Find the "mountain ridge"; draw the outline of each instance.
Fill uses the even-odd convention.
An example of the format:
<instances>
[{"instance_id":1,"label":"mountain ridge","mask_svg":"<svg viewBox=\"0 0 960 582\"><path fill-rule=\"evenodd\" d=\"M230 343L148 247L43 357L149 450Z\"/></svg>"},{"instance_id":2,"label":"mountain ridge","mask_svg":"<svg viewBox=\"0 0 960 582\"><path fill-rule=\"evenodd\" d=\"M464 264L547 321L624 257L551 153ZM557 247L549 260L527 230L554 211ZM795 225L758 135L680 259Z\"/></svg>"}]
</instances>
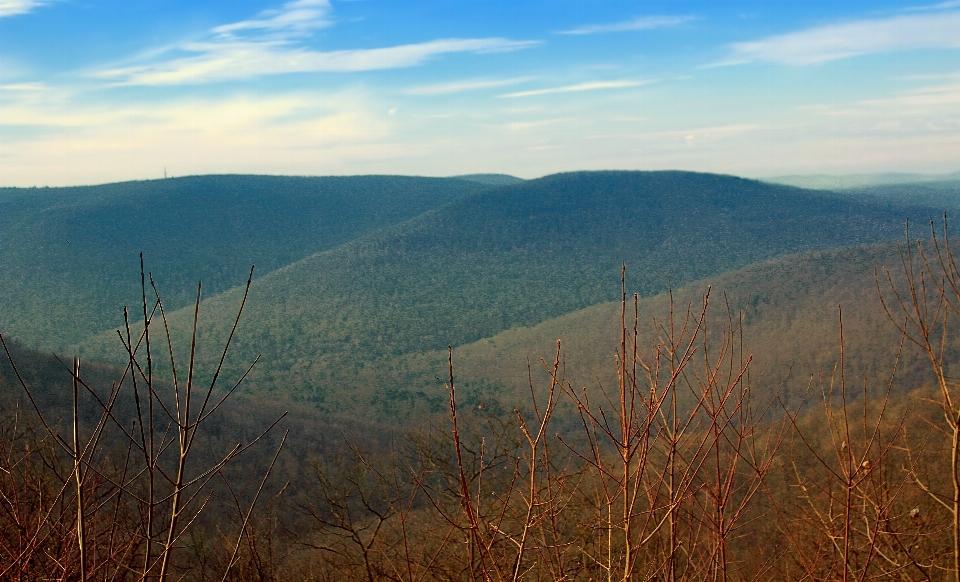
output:
<instances>
[{"instance_id":1,"label":"mountain ridge","mask_svg":"<svg viewBox=\"0 0 960 582\"><path fill-rule=\"evenodd\" d=\"M0 327L35 346L57 349L79 341L89 333L122 325L122 306L139 304L139 253L144 252L147 267L163 285L168 308L178 308L191 303L201 278L209 292L225 291L237 283L235 277L257 264L256 276L324 249L334 247L379 228L405 220L462 195L489 187L483 184L456 179L381 176L306 178L300 177L214 175L61 189L0 189L0 307Z\"/></svg>"},{"instance_id":2,"label":"mountain ridge","mask_svg":"<svg viewBox=\"0 0 960 582\"><path fill-rule=\"evenodd\" d=\"M252 389L288 394L321 406L362 406L374 401L414 402L424 390L422 371L401 356L429 353L449 345L461 346L515 327L526 327L617 297L621 263L637 274L632 289L644 296L780 255L817 249L899 239L906 220L926 220L938 212L931 208L861 203L734 177L674 172L598 172L561 174L470 194L344 245L305 258L254 281L247 312L238 331L230 373L237 374L260 352L266 365L250 375ZM201 309L201 339L214 345L225 337L239 302L240 288L207 299ZM104 332L88 343L74 347L86 358L109 358L118 346L114 332ZM193 312L169 314L181 346ZM200 357L209 363L216 350L211 349Z\"/></svg>"}]
</instances>

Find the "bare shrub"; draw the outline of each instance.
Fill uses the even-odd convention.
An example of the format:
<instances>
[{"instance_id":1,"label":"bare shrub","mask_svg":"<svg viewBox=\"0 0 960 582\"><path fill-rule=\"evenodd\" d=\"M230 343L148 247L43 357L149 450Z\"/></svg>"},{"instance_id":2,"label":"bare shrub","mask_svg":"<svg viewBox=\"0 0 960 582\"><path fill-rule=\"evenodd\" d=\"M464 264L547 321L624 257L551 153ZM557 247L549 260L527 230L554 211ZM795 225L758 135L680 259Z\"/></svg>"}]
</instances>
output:
<instances>
[{"instance_id":1,"label":"bare shrub","mask_svg":"<svg viewBox=\"0 0 960 582\"><path fill-rule=\"evenodd\" d=\"M246 293L210 384L201 387L194 381L198 318L201 294L199 286L194 311L192 344L185 371L177 367L162 301L151 278L150 285L154 299L147 301L146 275L141 270L143 330L133 334L125 309L126 329L117 331L129 360L119 379L104 391L86 383L78 359L68 368L72 381L72 407L65 423L52 423L38 403L37 396L19 372L5 340L0 336L8 361L31 408L3 426L0 443L0 520L0 579L161 580L182 576L190 565L185 547L191 530L212 498L212 486L229 463L258 442L276 423L248 443L239 443L208 464L197 459L200 431L243 380L243 376L226 392L217 391L217 382L246 299ZM258 488L239 511L242 518L221 573L225 580L234 565L255 504L273 465L269 465ZM168 352L172 382L161 381L155 370L156 334L161 339L160 349ZM96 411L90 424L84 421L83 409ZM160 335L152 331L158 322L163 325Z\"/></svg>"}]
</instances>

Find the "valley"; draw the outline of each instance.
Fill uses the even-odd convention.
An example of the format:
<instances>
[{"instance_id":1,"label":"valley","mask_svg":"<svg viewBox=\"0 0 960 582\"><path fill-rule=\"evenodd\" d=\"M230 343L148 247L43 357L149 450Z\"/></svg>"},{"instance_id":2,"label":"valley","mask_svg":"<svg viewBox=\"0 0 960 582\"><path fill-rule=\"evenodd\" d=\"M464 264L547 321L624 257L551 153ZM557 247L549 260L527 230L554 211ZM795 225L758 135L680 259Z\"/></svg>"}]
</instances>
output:
<instances>
[{"instance_id":1,"label":"valley","mask_svg":"<svg viewBox=\"0 0 960 582\"><path fill-rule=\"evenodd\" d=\"M579 450L594 449L602 465L618 445L598 437L620 418L632 439L651 430L651 472L665 446L681 447L691 463L705 463L707 451L734 468L749 446L763 477L736 468L737 479L758 479L771 488L769 498L737 497L752 510L792 512L779 527L768 520L729 545L742 567L758 573L774 564L787 579L799 571L773 553L750 554L758 535L784 540L802 527L801 509L786 492L804 479L762 464L790 462L829 480L830 431L851 429L829 413L837 397L889 439L902 438L902 450L942 456L941 443L924 441L925 425L936 418L937 381L927 351L896 329L906 313L896 300L910 296L910 269L932 273L941 267L929 236L931 220L942 238L943 213L953 207L951 187L937 186L916 197L923 184L885 185L879 194L808 190L727 176L679 172L578 172L523 181L493 174L439 179L388 177L324 178L206 177L33 192L1 190L4 283L0 327L11 356L0 364L0 407L9 420L0 442L31 442L42 412L54 435L67 430L72 414L87 431L105 422L104 443L125 440L158 468L175 466L170 429L194 435L203 446L191 455L190 470L213 465L238 442L260 445L217 470L223 482L246 483L242 492L210 494L206 516L190 526L205 541L231 528L238 503L256 503L250 476L268 467L266 515L283 530L257 524L258 540L285 548L311 547L305 539L341 544L379 518L385 526L369 540L383 545L380 565L406 563L433 571L423 558L397 553L405 526L443 531L441 516L466 499L456 476L494 491L488 513L523 505L512 479L525 478L579 499L543 501L577 531L599 520L586 496L598 482ZM643 400L647 381L653 394L674 395L649 409L681 416L678 422L616 411L617 393ZM132 359L123 344L143 331L139 253L143 252L148 312L162 299L151 322L152 348L141 342ZM330 561L285 557L276 567L360 568L348 543ZM171 425L188 394L213 386L194 425ZM960 361L960 341L948 333L938 355L947 376ZM89 463L109 475L123 449L103 443ZM518 437L535 418L554 433L528 451ZM70 360L79 356L83 389L72 411ZM461 559L447 541L424 534L426 544L453 561ZM510 508L489 539L513 539L501 529L524 521ZM534 462L540 447L565 460L551 470ZM697 466L681 487L709 487ZM660 476L634 478L656 497ZM194 547L181 558L199 568L204 556ZM244 263L258 263L246 295ZM691 488L676 499L686 507L698 498ZM710 426L732 444L705 440ZM461 428L449 432L452 404ZM792 556L803 560L809 546L799 544ZM689 421L682 437L666 437Z\"/></svg>"},{"instance_id":2,"label":"valley","mask_svg":"<svg viewBox=\"0 0 960 582\"><path fill-rule=\"evenodd\" d=\"M908 222L924 225L943 211L936 208L861 202L726 176L682 173L599 172L560 175L467 193L421 215L289 263L256 279L225 369L230 377L238 377L258 354L263 357L245 383L246 390L283 396L348 416L373 409L394 418L443 409L444 394L435 363L425 367L416 362L433 361L449 345L460 347L519 327L529 327L618 297L621 265L627 264L628 292L645 298L783 254L898 240ZM199 360L204 371L213 368L243 295L240 287L218 293L205 286L201 307ZM114 329L107 328L69 348L84 359L120 362L125 358ZM188 348L193 307L166 307L175 347ZM196 288L174 286L172 297L184 298ZM157 274L156 278L165 302L168 287ZM136 264L137 253L128 252L130 262Z\"/></svg>"}]
</instances>

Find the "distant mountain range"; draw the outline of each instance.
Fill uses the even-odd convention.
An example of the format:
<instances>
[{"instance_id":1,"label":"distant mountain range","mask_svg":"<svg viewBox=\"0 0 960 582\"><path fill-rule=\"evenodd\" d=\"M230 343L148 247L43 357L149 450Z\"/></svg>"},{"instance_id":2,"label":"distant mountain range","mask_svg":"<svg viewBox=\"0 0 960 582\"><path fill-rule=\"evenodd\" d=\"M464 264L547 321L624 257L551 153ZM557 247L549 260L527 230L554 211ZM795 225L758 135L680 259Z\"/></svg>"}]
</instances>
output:
<instances>
[{"instance_id":1,"label":"distant mountain range","mask_svg":"<svg viewBox=\"0 0 960 582\"><path fill-rule=\"evenodd\" d=\"M960 182L960 171L946 174L885 173L877 174L817 175L789 175L764 178L766 182L793 186L810 189L831 190L859 189L880 186L895 186L940 183Z\"/></svg>"},{"instance_id":2,"label":"distant mountain range","mask_svg":"<svg viewBox=\"0 0 960 582\"><path fill-rule=\"evenodd\" d=\"M211 272L215 283L205 281L200 330L202 369L211 370L243 290L224 287L245 281L244 260L259 252L266 267L256 281L227 366L228 376L235 378L258 353L264 356L246 384L249 391L293 398L324 410L349 414L385 414L395 418L443 408L443 349L450 344L463 354L510 330L532 327L619 298L620 267L626 262L631 290L645 297L783 255L900 239L907 220L921 224L941 214L942 209L872 199L863 200L726 176L677 172L582 172L492 186L463 179L367 178L311 179L235 177L195 178L197 185L219 180L232 185L217 196L186 196L170 184L150 187L171 188L149 212L133 213L137 193L109 198L95 208L78 203L27 213L3 234L20 245L15 253L4 250L3 261L20 261L46 276L4 291L0 329L46 348L63 344L84 358L120 362L124 357L115 333L121 306L115 304L113 315L87 315L82 303L122 279L126 305L139 303L138 242L151 241L146 260L164 294L176 344L187 349L192 308L181 309L195 292L190 276ZM69 225L81 208L88 212L88 222L105 230L118 219L133 233L139 223L152 237L94 236L96 252L70 254L91 275L110 274L94 291L82 287L89 282L35 249L58 235L47 224ZM464 360L476 398L486 398L508 389L502 376ZM234 222L204 216L234 216L234 201L247 212ZM28 197L26 191L4 192L4 204ZM165 278L180 263L196 267ZM106 310L113 296L96 300L97 309ZM261 188L241 194L247 179ZM285 194L283 180L302 189ZM56 333L70 320L72 335ZM42 313L63 314L43 324ZM405 203L406 188L415 189L411 202ZM21 239L10 232L33 233Z\"/></svg>"}]
</instances>

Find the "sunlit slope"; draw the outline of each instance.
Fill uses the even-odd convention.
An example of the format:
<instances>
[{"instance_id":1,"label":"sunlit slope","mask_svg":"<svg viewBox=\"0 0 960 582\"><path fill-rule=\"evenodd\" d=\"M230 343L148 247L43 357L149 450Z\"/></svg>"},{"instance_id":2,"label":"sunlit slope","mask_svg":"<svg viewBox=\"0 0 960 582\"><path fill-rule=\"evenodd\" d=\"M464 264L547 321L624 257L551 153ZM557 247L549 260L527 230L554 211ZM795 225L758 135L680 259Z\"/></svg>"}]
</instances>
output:
<instances>
[{"instance_id":1,"label":"sunlit slope","mask_svg":"<svg viewBox=\"0 0 960 582\"><path fill-rule=\"evenodd\" d=\"M715 356L723 339L723 326L743 318L742 338L745 355L752 356L751 371L759 395L769 395L780 389L788 402L798 403L813 377L818 387L821 373L827 385L839 361L840 321L842 312L847 388L861 394L865 376L872 395L883 389L895 367L901 336L882 307L874 269L881 275L880 288L888 301L893 300L883 267L889 268L900 291L904 290L900 255L893 244L814 252L780 258L692 283L673 292L673 315L679 330L688 310L699 317L709 287L707 344ZM617 386L615 356L620 344L621 302L617 301L596 305L528 328L514 329L455 349L454 358L467 404L499 402L510 408L524 401L528 394L528 360L537 385L542 388L548 380L541 359L552 365L560 339L567 378L574 386ZM639 300L639 346L650 355L662 340L654 329L654 320L668 328L670 319L670 295L662 294ZM898 391L911 390L933 380L927 357L907 341L899 362L896 386ZM627 324L633 333L633 304L628 305ZM958 362L956 346L947 353L952 362ZM432 362L442 361L445 353L432 354Z\"/></svg>"},{"instance_id":2,"label":"sunlit slope","mask_svg":"<svg viewBox=\"0 0 960 582\"><path fill-rule=\"evenodd\" d=\"M620 263L627 262L632 290L646 297L676 286L776 256L811 249L892 240L902 233L905 219L927 220L931 210L897 211L731 177L674 172L598 172L557 175L464 197L413 220L340 247L317 254L256 280L228 367L234 375L259 352L264 358L251 379L251 389L284 392L332 409L408 404L429 394L423 370L435 385L436 370L419 356L406 359L398 357L466 344L517 327L530 325L619 297ZM201 310L201 357L208 369L215 361L214 343L225 338L242 293L238 288L206 301ZM82 346L85 357L117 358L116 335L106 334ZM192 309L172 314L178 345L187 346Z\"/></svg>"},{"instance_id":3,"label":"sunlit slope","mask_svg":"<svg viewBox=\"0 0 960 582\"><path fill-rule=\"evenodd\" d=\"M255 263L260 275L322 250L332 248L377 229L400 222L486 185L462 180L381 176L312 178L228 175L195 177L72 188L0 189L0 328L34 345L54 349L74 343L91 334L122 324L122 306L139 302L139 252L145 253L147 267L161 284L169 308L179 308L194 299L197 281L202 279L209 293L227 290Z\"/></svg>"}]
</instances>

